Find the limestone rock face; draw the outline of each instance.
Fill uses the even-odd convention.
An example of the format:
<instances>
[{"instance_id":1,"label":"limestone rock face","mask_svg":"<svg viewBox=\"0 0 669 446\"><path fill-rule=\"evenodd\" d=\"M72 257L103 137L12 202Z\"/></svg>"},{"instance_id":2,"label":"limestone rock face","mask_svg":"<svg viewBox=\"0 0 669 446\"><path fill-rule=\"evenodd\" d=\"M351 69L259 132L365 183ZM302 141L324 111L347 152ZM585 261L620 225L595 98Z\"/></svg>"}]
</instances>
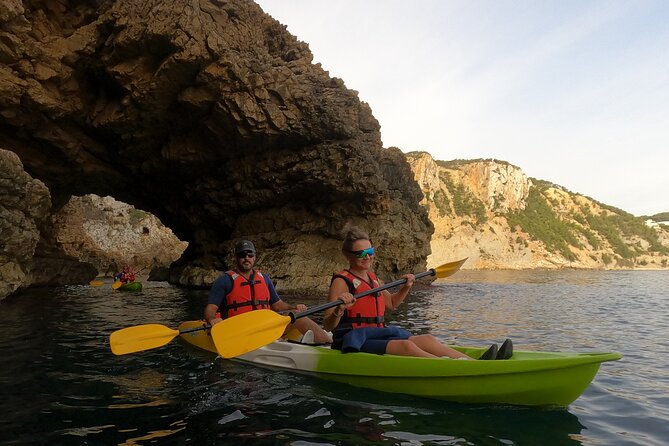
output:
<instances>
[{"instance_id":1,"label":"limestone rock face","mask_svg":"<svg viewBox=\"0 0 669 446\"><path fill-rule=\"evenodd\" d=\"M56 212L74 195L108 195L154 214L189 246L170 272L172 282L207 287L220 271L230 267L230 250L237 238L251 238L259 247L260 263L283 289L326 289L329 275L342 266L339 230L348 220L362 224L387 251L377 257L377 269L383 278L424 268L432 227L425 210L418 205L422 193L410 179L397 179L396 173L412 175L403 155L381 147L379 126L370 109L341 79L332 78L318 65L314 65L307 44L300 42L250 0L177 0L59 1L46 3L5 1L0 11L0 140L20 157L28 173L48 186Z\"/></svg>"},{"instance_id":2,"label":"limestone rock face","mask_svg":"<svg viewBox=\"0 0 669 446\"><path fill-rule=\"evenodd\" d=\"M428 210L435 229L431 242L431 254L428 258L428 266L435 266L466 257L470 258L463 268L539 268L553 265L551 256L544 252L546 256L533 254L533 249L540 249L540 244L527 239L528 249L518 249L516 241L512 241L511 230L505 217L498 215L525 207L531 182L521 169L508 163L494 160L467 161L461 160L447 162L436 161L427 152L412 152L408 158L416 179L424 194L423 204Z\"/></svg>"},{"instance_id":3,"label":"limestone rock face","mask_svg":"<svg viewBox=\"0 0 669 446\"><path fill-rule=\"evenodd\" d=\"M669 267L669 231L661 225L648 228L639 220L624 212L544 181L528 179L521 169L508 163L494 160L473 160L435 161L427 152L414 152L408 155L409 162L425 197L422 203L428 210L435 229L431 242L431 254L428 258L428 266L434 266L465 257L470 258L463 267L481 269L586 268L635 268L661 269Z\"/></svg>"},{"instance_id":4,"label":"limestone rock face","mask_svg":"<svg viewBox=\"0 0 669 446\"><path fill-rule=\"evenodd\" d=\"M511 210L524 209L531 183L521 169L513 165L492 160L493 161L464 164L460 169L462 179L474 193L490 210L505 213Z\"/></svg>"},{"instance_id":5,"label":"limestone rock face","mask_svg":"<svg viewBox=\"0 0 669 446\"><path fill-rule=\"evenodd\" d=\"M52 243L50 236L48 242L42 238L37 247L30 270L22 287L39 286L39 287L69 285L86 284L97 275L97 270L92 264L80 261L77 257L67 255L56 245Z\"/></svg>"},{"instance_id":6,"label":"limestone rock face","mask_svg":"<svg viewBox=\"0 0 669 446\"><path fill-rule=\"evenodd\" d=\"M165 227L155 216L109 197L101 197L92 194L81 197L74 197L52 217L55 236L57 242L67 254L92 264L101 275L111 276L120 270L125 265L130 265L135 270L147 274L154 268L169 267L172 262L178 259L186 248L188 244L177 239L169 228Z\"/></svg>"},{"instance_id":7,"label":"limestone rock face","mask_svg":"<svg viewBox=\"0 0 669 446\"><path fill-rule=\"evenodd\" d=\"M42 182L33 178L24 171L21 163L15 153L0 149L0 299L29 286L58 285L88 282L95 274L95 269L92 265L81 262L76 258L68 256L53 243L49 242L51 201L48 189Z\"/></svg>"},{"instance_id":8,"label":"limestone rock face","mask_svg":"<svg viewBox=\"0 0 669 446\"><path fill-rule=\"evenodd\" d=\"M458 160L447 162L434 160L431 155L425 152L413 152L409 158L410 165L417 181L428 198L432 199L439 190L450 193L447 189L448 183L465 188L467 193L471 193L485 205L486 209L502 213L524 208L532 183L520 168L503 161L493 160L481 160L477 162Z\"/></svg>"},{"instance_id":9,"label":"limestone rock face","mask_svg":"<svg viewBox=\"0 0 669 446\"><path fill-rule=\"evenodd\" d=\"M42 182L31 177L25 172L17 155L11 152L0 149L0 299L12 293L25 283L31 267L34 253L40 238L40 229L48 218L51 205L49 191Z\"/></svg>"}]
</instances>

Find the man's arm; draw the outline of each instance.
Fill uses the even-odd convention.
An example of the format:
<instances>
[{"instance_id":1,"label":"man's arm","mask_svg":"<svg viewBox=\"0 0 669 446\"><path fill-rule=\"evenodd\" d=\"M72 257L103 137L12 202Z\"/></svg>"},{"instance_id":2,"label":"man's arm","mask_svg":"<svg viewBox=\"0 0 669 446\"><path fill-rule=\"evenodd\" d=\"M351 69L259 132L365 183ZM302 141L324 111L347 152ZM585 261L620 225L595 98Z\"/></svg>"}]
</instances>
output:
<instances>
[{"instance_id":1,"label":"man's arm","mask_svg":"<svg viewBox=\"0 0 669 446\"><path fill-rule=\"evenodd\" d=\"M222 319L215 316L218 310L218 306L213 304L207 304L204 311L204 318L207 322L208 324L213 325L217 323L222 321Z\"/></svg>"},{"instance_id":2,"label":"man's arm","mask_svg":"<svg viewBox=\"0 0 669 446\"><path fill-rule=\"evenodd\" d=\"M232 281L229 275L224 274L215 281L209 293L208 303L204 311L204 318L210 325L214 325L223 319L216 317L216 315L227 294L232 290Z\"/></svg>"}]
</instances>

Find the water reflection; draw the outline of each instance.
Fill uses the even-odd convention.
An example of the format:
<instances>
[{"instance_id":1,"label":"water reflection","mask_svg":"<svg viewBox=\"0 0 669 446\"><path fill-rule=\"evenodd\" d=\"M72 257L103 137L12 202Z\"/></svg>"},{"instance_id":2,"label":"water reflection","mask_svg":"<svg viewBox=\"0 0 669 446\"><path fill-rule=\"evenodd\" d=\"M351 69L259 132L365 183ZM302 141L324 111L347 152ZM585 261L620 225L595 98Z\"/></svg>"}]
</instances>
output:
<instances>
[{"instance_id":1,"label":"water reflection","mask_svg":"<svg viewBox=\"0 0 669 446\"><path fill-rule=\"evenodd\" d=\"M209 415L215 415L218 419L217 426L209 426L209 434L215 435L222 443L267 440L271 439L289 444L306 444L312 441L316 444L369 444L407 442L412 445L433 444L488 444L492 441L515 444L533 444L540 437L545 444L580 444L578 437L584 428L575 415L566 410L545 410L508 407L486 407L461 405L379 393L277 371L270 380L263 379L254 383L256 391L248 393L244 399L226 400L210 397ZM209 389L213 395L223 389ZM267 399L273 392L275 396L269 404ZM221 383L229 394L228 384ZM233 380L234 371L227 376Z\"/></svg>"},{"instance_id":2,"label":"water reflection","mask_svg":"<svg viewBox=\"0 0 669 446\"><path fill-rule=\"evenodd\" d=\"M457 274L446 279L440 279L437 283L479 283L502 284L545 284L560 283L565 284L569 283L577 285L596 285L601 279L596 276L599 271L594 272L589 270L481 270L461 270Z\"/></svg>"}]
</instances>

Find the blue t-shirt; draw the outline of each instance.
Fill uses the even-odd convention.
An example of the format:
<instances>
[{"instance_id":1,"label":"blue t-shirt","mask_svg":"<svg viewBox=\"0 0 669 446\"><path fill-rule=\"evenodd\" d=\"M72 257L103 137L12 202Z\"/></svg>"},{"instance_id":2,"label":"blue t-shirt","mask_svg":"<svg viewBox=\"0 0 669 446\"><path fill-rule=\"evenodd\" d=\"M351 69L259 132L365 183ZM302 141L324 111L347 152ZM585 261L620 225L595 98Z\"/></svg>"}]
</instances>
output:
<instances>
[{"instance_id":1,"label":"blue t-shirt","mask_svg":"<svg viewBox=\"0 0 669 446\"><path fill-rule=\"evenodd\" d=\"M226 315L226 301L225 297L232 291L233 285L232 277L228 274L224 273L214 282L209 293L208 304L212 304L219 307L219 311L222 315ZM271 305L281 300L277 292L276 291L273 283L267 274L260 272L264 279L269 291L270 297L269 301Z\"/></svg>"}]
</instances>

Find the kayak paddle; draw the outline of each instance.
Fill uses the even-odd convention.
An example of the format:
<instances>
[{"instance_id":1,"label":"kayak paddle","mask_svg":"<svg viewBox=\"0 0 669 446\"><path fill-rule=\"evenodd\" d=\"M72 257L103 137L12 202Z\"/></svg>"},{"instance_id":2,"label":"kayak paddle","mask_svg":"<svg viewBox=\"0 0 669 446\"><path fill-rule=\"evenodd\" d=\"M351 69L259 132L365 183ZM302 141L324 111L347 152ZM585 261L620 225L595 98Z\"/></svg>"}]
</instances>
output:
<instances>
[{"instance_id":1,"label":"kayak paddle","mask_svg":"<svg viewBox=\"0 0 669 446\"><path fill-rule=\"evenodd\" d=\"M224 357L231 358L256 349L272 342L280 337L288 324L299 318L342 304L341 300L336 300L312 308L296 315L290 312L286 317L269 310L257 310L229 318L220 323L216 324L212 330L212 336L219 354ZM207 329L210 327L203 323L201 327L184 330L177 330L158 324L147 324L120 329L112 333L109 339L112 352L116 355L121 355L153 349L167 344L178 335ZM455 273L467 259L462 260L445 264L425 272L417 274L416 278L434 275L438 278L445 278ZM405 283L407 279L401 279L355 295L358 298ZM231 346L225 345L230 342L245 342L243 347L235 349ZM118 288L122 282L116 282L111 286Z\"/></svg>"},{"instance_id":2,"label":"kayak paddle","mask_svg":"<svg viewBox=\"0 0 669 446\"><path fill-rule=\"evenodd\" d=\"M203 330L210 327L203 322L202 326L200 327L179 331L159 324L147 324L124 328L113 332L110 336L109 341L112 352L116 355L122 355L156 348L165 345L180 334Z\"/></svg>"},{"instance_id":3,"label":"kayak paddle","mask_svg":"<svg viewBox=\"0 0 669 446\"><path fill-rule=\"evenodd\" d=\"M342 300L337 300L313 307L303 312L295 314L291 312L287 315L281 315L271 310L264 309L247 312L223 320L212 327L211 332L212 339L219 355L225 358L232 358L254 350L270 343L280 338L289 324L294 323L296 319L303 317L343 304ZM435 276L439 278L448 277L457 272L467 259L467 258L461 260L441 265L437 267L415 275L416 279L428 276ZM406 282L406 277L354 295L356 299L362 297L400 285Z\"/></svg>"}]
</instances>

